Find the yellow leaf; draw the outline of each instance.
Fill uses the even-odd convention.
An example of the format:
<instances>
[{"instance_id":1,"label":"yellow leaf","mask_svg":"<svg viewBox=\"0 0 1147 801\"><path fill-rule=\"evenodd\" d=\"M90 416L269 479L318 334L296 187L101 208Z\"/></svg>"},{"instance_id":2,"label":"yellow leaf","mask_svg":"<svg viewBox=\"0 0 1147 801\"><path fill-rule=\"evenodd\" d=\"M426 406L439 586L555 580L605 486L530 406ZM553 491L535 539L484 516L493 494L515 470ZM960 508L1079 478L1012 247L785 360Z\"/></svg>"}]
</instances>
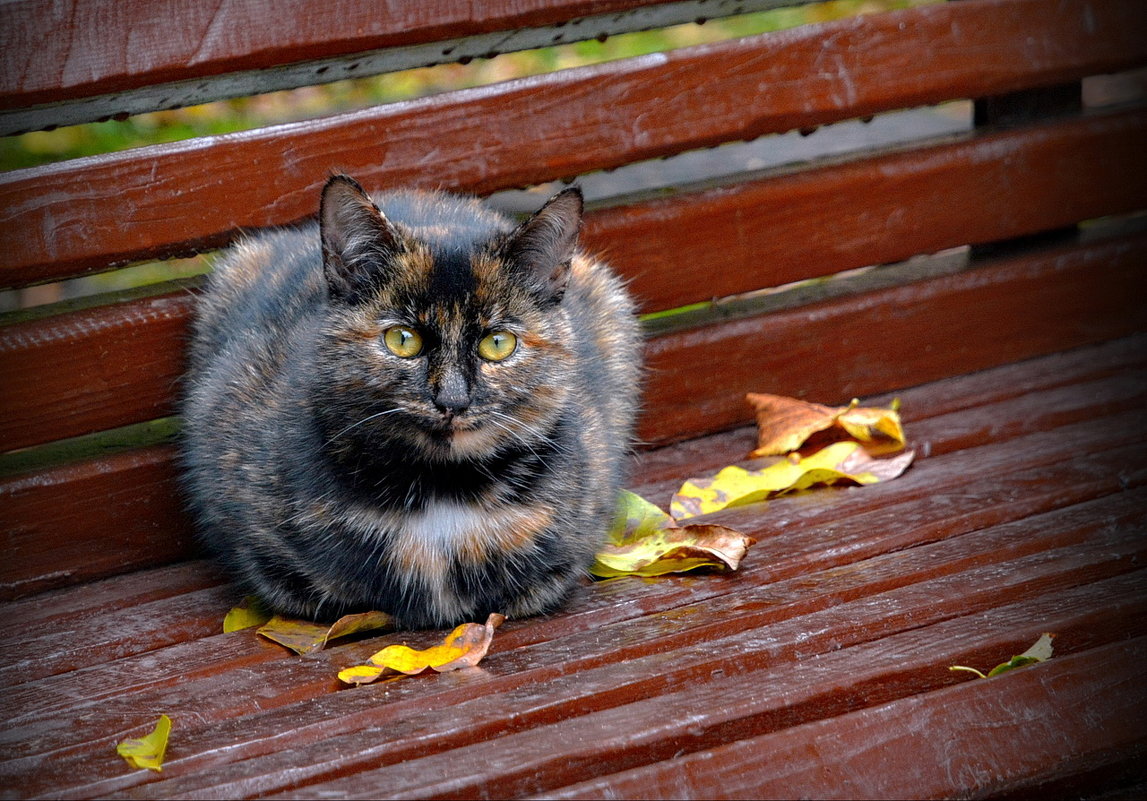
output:
<instances>
[{"instance_id":1,"label":"yellow leaf","mask_svg":"<svg viewBox=\"0 0 1147 801\"><path fill-rule=\"evenodd\" d=\"M861 408L855 398L847 407L831 407L787 397L760 393L748 393L746 399L756 412L758 428L758 445L749 457L780 455L800 449L813 435L835 429L838 435L847 435L864 444L871 453L890 453L903 449L905 440L898 412L892 409Z\"/></svg>"},{"instance_id":2,"label":"yellow leaf","mask_svg":"<svg viewBox=\"0 0 1147 801\"><path fill-rule=\"evenodd\" d=\"M271 614L263 608L255 596L246 596L242 602L227 613L223 622L223 631L226 633L264 624L271 618Z\"/></svg>"},{"instance_id":3,"label":"yellow leaf","mask_svg":"<svg viewBox=\"0 0 1147 801\"><path fill-rule=\"evenodd\" d=\"M152 732L139 739L130 739L120 742L116 748L118 754L126 759L129 765L136 768L144 768L160 772L171 728L171 719L165 714L160 716Z\"/></svg>"},{"instance_id":4,"label":"yellow leaf","mask_svg":"<svg viewBox=\"0 0 1147 801\"><path fill-rule=\"evenodd\" d=\"M621 542L615 540L607 543L597 555L589 572L603 578L628 575L655 576L707 567L736 570L754 539L727 527L715 525L689 525L682 527L672 527L657 529L641 539L627 539Z\"/></svg>"},{"instance_id":5,"label":"yellow leaf","mask_svg":"<svg viewBox=\"0 0 1147 801\"><path fill-rule=\"evenodd\" d=\"M893 458L873 459L857 442L837 442L807 457L780 458L763 468L749 470L736 466L728 466L709 479L692 479L686 482L673 498L670 510L675 519L680 520L726 508L757 502L786 493L802 490L818 484L852 483L869 484L895 477L905 470L915 454L910 451Z\"/></svg>"},{"instance_id":6,"label":"yellow leaf","mask_svg":"<svg viewBox=\"0 0 1147 801\"><path fill-rule=\"evenodd\" d=\"M357 665L344 669L338 673L338 678L345 683L352 684L360 684L374 682L386 669L375 665Z\"/></svg>"},{"instance_id":7,"label":"yellow leaf","mask_svg":"<svg viewBox=\"0 0 1147 801\"><path fill-rule=\"evenodd\" d=\"M486 654L492 640L494 631L505 619L502 614L490 614L485 624L467 623L456 627L446 638L442 644L423 650L414 649L404 645L390 645L372 655L369 660L373 664L350 667L339 672L338 678L346 683L357 684L370 683L388 671L412 675L428 669L441 672L477 665Z\"/></svg>"},{"instance_id":8,"label":"yellow leaf","mask_svg":"<svg viewBox=\"0 0 1147 801\"><path fill-rule=\"evenodd\" d=\"M590 568L591 574L604 578L628 575L653 576L705 567L736 570L749 547L755 540L731 529L720 526L679 526L675 520L656 506L637 495L623 490L619 496L617 511L605 545L599 552Z\"/></svg>"},{"instance_id":9,"label":"yellow leaf","mask_svg":"<svg viewBox=\"0 0 1147 801\"><path fill-rule=\"evenodd\" d=\"M330 626L276 616L260 628L257 633L292 650L301 655L323 649L329 640L359 632L381 628L390 624L392 618L388 614L376 611L343 616Z\"/></svg>"}]
</instances>

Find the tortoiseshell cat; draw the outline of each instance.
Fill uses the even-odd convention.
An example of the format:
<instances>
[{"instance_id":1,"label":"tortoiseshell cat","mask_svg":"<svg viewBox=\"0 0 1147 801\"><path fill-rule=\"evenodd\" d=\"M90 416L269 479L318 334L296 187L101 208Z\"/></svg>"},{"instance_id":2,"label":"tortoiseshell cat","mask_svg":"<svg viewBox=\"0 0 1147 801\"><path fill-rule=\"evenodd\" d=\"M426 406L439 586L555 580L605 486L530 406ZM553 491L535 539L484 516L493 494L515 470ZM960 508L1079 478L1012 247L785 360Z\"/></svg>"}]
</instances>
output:
<instances>
[{"instance_id":1,"label":"tortoiseshell cat","mask_svg":"<svg viewBox=\"0 0 1147 801\"><path fill-rule=\"evenodd\" d=\"M630 299L607 267L576 250L583 204L579 189L565 189L520 226L472 200L437 193L395 192L369 198L352 178L336 174L323 188L319 224L257 236L233 246L212 274L196 320L184 409L186 485L205 540L240 580L276 612L321 620L371 608L391 612L401 627L434 627L483 618L489 611L523 617L552 609L564 599L592 560L611 516L631 434L639 372L639 334Z\"/></svg>"}]
</instances>

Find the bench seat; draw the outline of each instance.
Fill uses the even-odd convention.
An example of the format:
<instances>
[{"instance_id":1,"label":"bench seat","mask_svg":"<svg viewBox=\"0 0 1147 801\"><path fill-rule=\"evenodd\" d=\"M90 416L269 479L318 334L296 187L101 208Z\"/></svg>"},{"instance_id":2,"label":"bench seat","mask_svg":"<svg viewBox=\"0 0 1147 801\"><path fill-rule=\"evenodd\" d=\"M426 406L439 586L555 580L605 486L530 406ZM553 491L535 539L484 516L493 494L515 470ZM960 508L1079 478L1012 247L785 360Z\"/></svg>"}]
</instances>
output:
<instances>
[{"instance_id":1,"label":"bench seat","mask_svg":"<svg viewBox=\"0 0 1147 801\"><path fill-rule=\"evenodd\" d=\"M298 657L247 630L221 634L222 616L238 598L208 563L197 561L139 571L6 604L2 675L8 713L0 731L3 785L35 797L550 797L977 796L1022 791L1061 793L1073 777L1086 776L1088 794L1143 782L1147 697L1141 666L1147 651L1147 456L1142 411L1147 395L1147 336L1135 336L910 388L898 394L917 463L895 481L860 488L824 489L707 516L759 538L738 573L613 579L584 587L561 614L504 623L480 667L341 689L334 673L392 642L429 646L442 632L388 633ZM629 482L636 491L663 504L683 479L741 460L755 439L749 427L642 453ZM161 712L173 718L173 729L163 773L131 769L114 752L116 741L145 732ZM991 667L1026 649L1044 631L1057 633L1053 660L985 681L948 671L949 664Z\"/></svg>"}]
</instances>

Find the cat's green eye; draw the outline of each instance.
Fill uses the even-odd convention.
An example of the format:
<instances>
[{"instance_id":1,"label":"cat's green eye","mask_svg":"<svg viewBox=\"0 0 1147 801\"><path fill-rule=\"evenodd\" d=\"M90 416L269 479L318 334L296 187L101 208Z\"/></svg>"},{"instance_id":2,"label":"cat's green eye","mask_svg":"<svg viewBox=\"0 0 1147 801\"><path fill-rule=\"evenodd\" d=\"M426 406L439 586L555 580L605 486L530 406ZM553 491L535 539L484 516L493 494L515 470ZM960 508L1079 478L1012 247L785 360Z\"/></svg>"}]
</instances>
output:
<instances>
[{"instance_id":1,"label":"cat's green eye","mask_svg":"<svg viewBox=\"0 0 1147 801\"><path fill-rule=\"evenodd\" d=\"M515 335L507 331L495 331L486 335L478 344L478 352L481 357L489 361L501 361L507 358L517 349L517 339Z\"/></svg>"},{"instance_id":2,"label":"cat's green eye","mask_svg":"<svg viewBox=\"0 0 1147 801\"><path fill-rule=\"evenodd\" d=\"M403 358L411 358L417 356L423 349L422 337L415 331L404 326L393 326L384 332L384 341L388 349L394 354Z\"/></svg>"}]
</instances>

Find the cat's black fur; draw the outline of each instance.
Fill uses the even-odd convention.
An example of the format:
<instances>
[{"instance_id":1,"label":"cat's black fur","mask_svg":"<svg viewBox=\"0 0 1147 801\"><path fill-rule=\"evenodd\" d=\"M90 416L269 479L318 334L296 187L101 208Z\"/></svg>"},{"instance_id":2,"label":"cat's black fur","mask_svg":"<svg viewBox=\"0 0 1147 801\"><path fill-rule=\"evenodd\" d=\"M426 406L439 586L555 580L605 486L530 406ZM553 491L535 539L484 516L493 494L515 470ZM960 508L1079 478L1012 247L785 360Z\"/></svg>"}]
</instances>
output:
<instances>
[{"instance_id":1,"label":"cat's black fur","mask_svg":"<svg viewBox=\"0 0 1147 801\"><path fill-rule=\"evenodd\" d=\"M335 175L324 188L319 224L252 237L230 249L212 275L197 316L184 409L186 485L206 543L247 587L278 613L322 619L371 608L391 612L403 627L443 626L497 612L521 616L553 609L585 573L609 523L631 434L639 366L639 335L630 300L608 268L575 249L582 211L580 192L566 189L520 226L473 201L438 193L396 192L370 199L352 179ZM479 355L479 344L493 332L511 332L518 342L510 356L496 362ZM391 327L420 334L423 350L401 358L384 341Z\"/></svg>"}]
</instances>

